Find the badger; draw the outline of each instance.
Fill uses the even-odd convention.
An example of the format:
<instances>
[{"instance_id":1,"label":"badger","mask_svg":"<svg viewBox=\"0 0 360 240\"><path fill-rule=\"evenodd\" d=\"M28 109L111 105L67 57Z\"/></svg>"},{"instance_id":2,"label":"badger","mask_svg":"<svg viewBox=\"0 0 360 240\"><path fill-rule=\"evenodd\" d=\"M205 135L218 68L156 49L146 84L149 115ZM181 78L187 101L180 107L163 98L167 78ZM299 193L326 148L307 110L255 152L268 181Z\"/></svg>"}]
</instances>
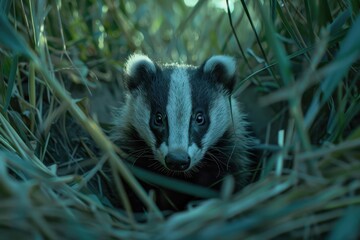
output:
<instances>
[{"instance_id":1,"label":"badger","mask_svg":"<svg viewBox=\"0 0 360 240\"><path fill-rule=\"evenodd\" d=\"M199 66L179 64L158 64L145 55L135 54L129 57L125 65L125 101L115 112L112 137L118 146L129 155L131 164L164 175L202 186L209 187L217 186L226 175L233 175L239 189L247 185L251 177L250 167L253 163L248 156L248 151L252 144L245 115L238 100L233 94L236 78L236 62L233 57L222 55L212 56ZM178 208L184 207L191 198L185 198L173 192L166 197L167 201L170 195ZM157 204L168 206L161 197L157 197Z\"/></svg>"}]
</instances>

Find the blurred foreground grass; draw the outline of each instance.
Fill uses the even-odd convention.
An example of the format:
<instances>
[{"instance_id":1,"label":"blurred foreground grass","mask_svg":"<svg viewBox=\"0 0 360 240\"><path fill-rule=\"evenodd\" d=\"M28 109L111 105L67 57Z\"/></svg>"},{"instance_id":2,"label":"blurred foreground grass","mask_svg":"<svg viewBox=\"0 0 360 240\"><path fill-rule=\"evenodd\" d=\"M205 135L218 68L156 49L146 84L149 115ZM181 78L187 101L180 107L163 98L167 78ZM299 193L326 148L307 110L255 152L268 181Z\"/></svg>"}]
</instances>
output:
<instances>
[{"instance_id":1,"label":"blurred foreground grass","mask_svg":"<svg viewBox=\"0 0 360 240\"><path fill-rule=\"evenodd\" d=\"M230 15L210 1L200 1L191 8L180 1L55 1L15 1L1 1L0 32L0 200L0 236L26 238L78 238L191 239L264 239L282 237L294 239L301 238L358 239L360 232L360 117L359 76L360 34L359 1L268 1L265 5L260 1L230 1ZM250 89L255 89L260 99L250 99L251 104L268 107L274 115L266 119L254 119L265 137L258 148L263 152L260 179L239 193L231 194L231 181L226 182L219 197L207 200L198 206L165 219L120 159L121 151L109 141L104 131L109 127L110 120L109 107L121 103L121 76L124 59L134 51L141 51L163 61L185 61L189 63L199 63L212 54L224 53L238 57L240 76L237 95L244 95ZM117 177L114 185L121 193L122 182L129 184L150 210L141 224L128 206L121 211L110 204L106 192L98 182L108 174L101 169L107 162ZM124 205L130 200L122 194Z\"/></svg>"}]
</instances>

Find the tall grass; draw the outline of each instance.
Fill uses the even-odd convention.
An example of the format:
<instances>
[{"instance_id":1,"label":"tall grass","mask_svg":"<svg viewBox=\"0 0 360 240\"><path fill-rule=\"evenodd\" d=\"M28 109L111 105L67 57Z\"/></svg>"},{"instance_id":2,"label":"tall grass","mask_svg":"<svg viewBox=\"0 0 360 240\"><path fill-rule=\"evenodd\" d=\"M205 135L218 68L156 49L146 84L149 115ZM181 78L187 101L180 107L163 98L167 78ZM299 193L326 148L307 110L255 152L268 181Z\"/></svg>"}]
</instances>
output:
<instances>
[{"instance_id":1,"label":"tall grass","mask_svg":"<svg viewBox=\"0 0 360 240\"><path fill-rule=\"evenodd\" d=\"M21 1L1 1L0 32L0 228L2 236L24 238L59 238L210 239L237 239L302 238L355 239L360 236L360 163L359 90L360 22L358 1L229 1L228 12L215 7L210 1L199 1L192 9L180 1L77 1ZM263 135L262 142L258 147L263 153L259 180L237 193L231 192L231 181L225 182L221 194L190 186L177 185L180 191L192 191L211 198L194 207L166 218L139 184L137 178L149 178L161 184L164 180L142 172L130 172L122 160L123 152L110 141L105 133L111 121L106 105L118 105L121 99L123 61L132 51L142 51L162 61L172 60L199 63L211 54L220 53L233 55L239 58L238 68L240 73L237 94L242 95L253 88L259 97L251 102L273 114L257 121ZM98 179L107 178L107 172L102 169L107 163L115 177L113 188L118 189L124 210L110 204L106 190ZM129 185L148 208L148 212L141 222L130 206L128 197L123 188L124 183ZM170 186L177 183L165 181Z\"/></svg>"}]
</instances>

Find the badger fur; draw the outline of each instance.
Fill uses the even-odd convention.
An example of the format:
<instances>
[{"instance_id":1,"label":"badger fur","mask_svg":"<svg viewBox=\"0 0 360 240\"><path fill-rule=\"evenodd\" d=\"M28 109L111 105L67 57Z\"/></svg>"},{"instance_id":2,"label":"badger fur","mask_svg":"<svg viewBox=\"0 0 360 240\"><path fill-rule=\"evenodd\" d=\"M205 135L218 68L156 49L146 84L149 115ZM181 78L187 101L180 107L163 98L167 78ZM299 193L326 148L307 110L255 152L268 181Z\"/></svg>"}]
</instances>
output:
<instances>
[{"instance_id":1,"label":"badger fur","mask_svg":"<svg viewBox=\"0 0 360 240\"><path fill-rule=\"evenodd\" d=\"M249 168L251 164L247 152L252 143L247 130L247 123L238 101L232 94L235 83L236 62L232 57L220 55L211 57L199 66L194 66L175 64L157 64L146 56L136 54L130 56L126 64L126 95L125 102L116 111L113 133L113 137L117 145L128 154L133 164L152 171L206 187L215 186L227 175L235 176L237 186L241 188L248 184L250 175ZM173 198L179 200L179 196ZM157 203L161 205L161 200Z\"/></svg>"}]
</instances>

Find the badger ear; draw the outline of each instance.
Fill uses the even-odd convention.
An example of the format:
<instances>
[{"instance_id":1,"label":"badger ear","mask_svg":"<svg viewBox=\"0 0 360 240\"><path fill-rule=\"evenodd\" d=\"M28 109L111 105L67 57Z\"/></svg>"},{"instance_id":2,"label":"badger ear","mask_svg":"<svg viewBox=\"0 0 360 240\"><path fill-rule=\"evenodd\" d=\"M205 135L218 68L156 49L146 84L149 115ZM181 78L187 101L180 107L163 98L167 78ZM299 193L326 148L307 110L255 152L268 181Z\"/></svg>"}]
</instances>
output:
<instances>
[{"instance_id":1,"label":"badger ear","mask_svg":"<svg viewBox=\"0 0 360 240\"><path fill-rule=\"evenodd\" d=\"M156 65L150 58L145 55L137 54L132 54L128 59L125 65L125 70L127 77L126 84L129 90L135 89L136 88L144 82L153 79L156 73Z\"/></svg>"},{"instance_id":2,"label":"badger ear","mask_svg":"<svg viewBox=\"0 0 360 240\"><path fill-rule=\"evenodd\" d=\"M223 86L231 92L233 89L235 82L236 62L234 58L229 56L221 55L217 55L210 58L206 61L205 61L203 69L204 73L209 75L210 76L210 80L213 81L223 84Z\"/></svg>"}]
</instances>

